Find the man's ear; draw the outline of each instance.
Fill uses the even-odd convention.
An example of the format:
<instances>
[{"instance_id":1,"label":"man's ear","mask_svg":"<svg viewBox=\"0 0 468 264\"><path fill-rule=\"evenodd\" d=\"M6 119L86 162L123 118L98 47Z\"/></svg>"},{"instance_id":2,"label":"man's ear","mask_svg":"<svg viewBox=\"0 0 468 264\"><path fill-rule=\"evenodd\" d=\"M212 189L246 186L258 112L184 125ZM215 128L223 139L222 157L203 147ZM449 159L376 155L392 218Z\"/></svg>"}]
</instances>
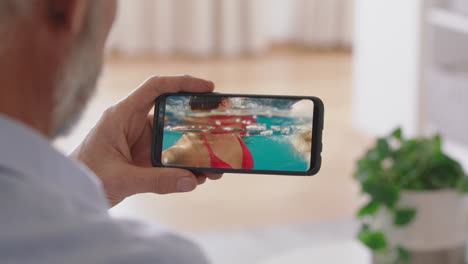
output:
<instances>
[{"instance_id":1,"label":"man's ear","mask_svg":"<svg viewBox=\"0 0 468 264\"><path fill-rule=\"evenodd\" d=\"M65 30L70 32L75 35L79 34L82 30L84 26L88 12L89 5L91 0L48 0L48 8L50 16L55 27L59 28L61 30Z\"/></svg>"}]
</instances>

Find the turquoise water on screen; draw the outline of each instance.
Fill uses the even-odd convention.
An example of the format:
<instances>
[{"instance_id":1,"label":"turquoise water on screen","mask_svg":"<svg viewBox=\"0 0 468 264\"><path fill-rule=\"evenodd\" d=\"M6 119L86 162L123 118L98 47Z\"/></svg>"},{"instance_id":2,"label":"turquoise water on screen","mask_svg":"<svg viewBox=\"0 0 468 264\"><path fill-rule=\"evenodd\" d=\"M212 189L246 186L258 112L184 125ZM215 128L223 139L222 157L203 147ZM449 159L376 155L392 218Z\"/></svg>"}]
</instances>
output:
<instances>
[{"instance_id":1,"label":"turquoise water on screen","mask_svg":"<svg viewBox=\"0 0 468 264\"><path fill-rule=\"evenodd\" d=\"M248 132L252 135L246 137L242 137L252 154L254 161L254 170L298 171L307 171L310 165L308 160L296 151L288 137L295 132L295 126L303 121L287 117L264 117L258 116L257 123L265 125L262 130ZM164 130L163 139L163 151L173 146L183 135L183 133ZM265 131L271 131L271 135L260 135ZM275 128L273 132L272 127Z\"/></svg>"}]
</instances>

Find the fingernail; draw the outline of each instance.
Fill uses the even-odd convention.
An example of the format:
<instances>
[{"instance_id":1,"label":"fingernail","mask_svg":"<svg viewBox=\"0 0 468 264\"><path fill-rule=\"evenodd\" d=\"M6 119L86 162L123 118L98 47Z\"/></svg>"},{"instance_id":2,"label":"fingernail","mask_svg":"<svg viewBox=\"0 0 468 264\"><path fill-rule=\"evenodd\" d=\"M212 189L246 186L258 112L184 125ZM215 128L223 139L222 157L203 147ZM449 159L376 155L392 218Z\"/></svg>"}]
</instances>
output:
<instances>
[{"instance_id":1,"label":"fingernail","mask_svg":"<svg viewBox=\"0 0 468 264\"><path fill-rule=\"evenodd\" d=\"M179 192L187 192L191 191L195 189L197 185L193 179L186 177L178 180L177 184L177 188Z\"/></svg>"},{"instance_id":2,"label":"fingernail","mask_svg":"<svg viewBox=\"0 0 468 264\"><path fill-rule=\"evenodd\" d=\"M207 86L210 87L214 87L215 86L214 82L210 81L206 81Z\"/></svg>"}]
</instances>

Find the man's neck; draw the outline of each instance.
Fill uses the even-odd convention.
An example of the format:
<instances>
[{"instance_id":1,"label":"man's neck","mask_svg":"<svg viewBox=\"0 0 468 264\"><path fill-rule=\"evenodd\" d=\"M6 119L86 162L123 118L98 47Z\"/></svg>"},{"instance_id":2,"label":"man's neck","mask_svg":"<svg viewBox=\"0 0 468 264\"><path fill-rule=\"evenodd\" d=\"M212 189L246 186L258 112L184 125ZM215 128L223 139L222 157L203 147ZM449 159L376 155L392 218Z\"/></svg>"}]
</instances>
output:
<instances>
[{"instance_id":1,"label":"man's neck","mask_svg":"<svg viewBox=\"0 0 468 264\"><path fill-rule=\"evenodd\" d=\"M53 62L45 60L43 55L34 53L34 51L28 50L27 44L27 40L18 39L18 44L3 54L0 63L0 113L25 124L31 127L47 137L51 137L53 124L52 119L52 112L54 101L52 97L53 93L53 80L46 76L54 76L50 73L55 68Z\"/></svg>"},{"instance_id":2,"label":"man's neck","mask_svg":"<svg viewBox=\"0 0 468 264\"><path fill-rule=\"evenodd\" d=\"M41 102L41 99L35 100L28 95L28 92L22 92L25 90L9 85L0 87L0 113L20 122L36 130L45 136L50 138L51 134L50 128L51 126L51 119L43 108L38 106Z\"/></svg>"}]
</instances>

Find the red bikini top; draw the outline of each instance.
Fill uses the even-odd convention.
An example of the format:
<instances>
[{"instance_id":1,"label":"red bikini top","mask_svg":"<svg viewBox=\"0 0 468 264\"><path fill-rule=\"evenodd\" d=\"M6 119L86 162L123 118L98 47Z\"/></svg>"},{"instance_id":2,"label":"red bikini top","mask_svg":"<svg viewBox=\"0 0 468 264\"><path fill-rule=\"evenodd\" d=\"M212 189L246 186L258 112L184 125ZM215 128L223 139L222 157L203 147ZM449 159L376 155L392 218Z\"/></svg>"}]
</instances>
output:
<instances>
[{"instance_id":1,"label":"red bikini top","mask_svg":"<svg viewBox=\"0 0 468 264\"><path fill-rule=\"evenodd\" d=\"M229 169L233 169L232 166L225 162L215 155L213 150L206 137L207 136L203 136L204 141L209 153L211 161L211 168ZM254 162L253 157L250 151L244 141L238 136L237 137L238 139L242 149L243 154L242 165L242 169L247 170L251 170L254 166Z\"/></svg>"}]
</instances>

